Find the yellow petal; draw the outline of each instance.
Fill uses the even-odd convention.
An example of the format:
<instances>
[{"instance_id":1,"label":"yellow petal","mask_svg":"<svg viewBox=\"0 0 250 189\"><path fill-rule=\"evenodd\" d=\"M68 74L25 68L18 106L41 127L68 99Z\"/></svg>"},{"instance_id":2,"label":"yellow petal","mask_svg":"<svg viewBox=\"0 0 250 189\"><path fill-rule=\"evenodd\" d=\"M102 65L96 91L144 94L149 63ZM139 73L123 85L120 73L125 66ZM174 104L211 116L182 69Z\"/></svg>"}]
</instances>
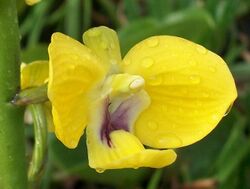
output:
<instances>
[{"instance_id":1,"label":"yellow petal","mask_svg":"<svg viewBox=\"0 0 250 189\"><path fill-rule=\"evenodd\" d=\"M110 147L105 140L101 140L100 132L100 128L103 112L103 110L99 108L94 110L97 113L91 116L93 116L92 120L87 128L87 142L89 163L90 167L95 168L99 173L107 169L133 168L144 167L149 167L158 168L166 166L174 162L176 158L176 153L172 150L161 150L145 149L139 140L135 136L130 133L123 130L116 130L111 132L110 137L111 143Z\"/></svg>"},{"instance_id":2,"label":"yellow petal","mask_svg":"<svg viewBox=\"0 0 250 189\"><path fill-rule=\"evenodd\" d=\"M134 132L145 145L157 148L172 148L184 146L191 144L205 137L219 122L229 107L234 101L237 95L235 84L232 76L225 62L217 55L201 46L181 38L170 36L155 36L147 39L141 42L131 49L125 57L122 63L123 70L128 73L142 76L145 80L145 89L149 95L152 101L150 107L143 112L135 123Z\"/></svg>"},{"instance_id":3,"label":"yellow petal","mask_svg":"<svg viewBox=\"0 0 250 189\"><path fill-rule=\"evenodd\" d=\"M115 66L121 62L121 56L119 42L118 37L115 31L111 29L104 26L100 26L100 27L91 28L83 34L83 40L87 47L88 47L98 56L102 59L102 62L106 68L108 70L112 72L117 72L119 68ZM110 68L111 66L111 70L109 70Z\"/></svg>"},{"instance_id":4,"label":"yellow petal","mask_svg":"<svg viewBox=\"0 0 250 189\"><path fill-rule=\"evenodd\" d=\"M52 36L52 40L49 46L49 55L50 61L49 63L50 69L48 91L48 96L52 104L52 112L55 129L55 133L59 140L69 148L73 148L77 146L79 140L82 135L87 123L88 115L88 107L90 102L89 93L97 87L98 83L104 79L105 74L104 70L97 57L86 47L84 45L69 37L60 33L54 33Z\"/></svg>"},{"instance_id":5,"label":"yellow petal","mask_svg":"<svg viewBox=\"0 0 250 189\"><path fill-rule=\"evenodd\" d=\"M49 66L48 61L35 61L28 64L21 63L21 89L23 89L31 87L36 87L44 84L48 78L49 72Z\"/></svg>"}]
</instances>

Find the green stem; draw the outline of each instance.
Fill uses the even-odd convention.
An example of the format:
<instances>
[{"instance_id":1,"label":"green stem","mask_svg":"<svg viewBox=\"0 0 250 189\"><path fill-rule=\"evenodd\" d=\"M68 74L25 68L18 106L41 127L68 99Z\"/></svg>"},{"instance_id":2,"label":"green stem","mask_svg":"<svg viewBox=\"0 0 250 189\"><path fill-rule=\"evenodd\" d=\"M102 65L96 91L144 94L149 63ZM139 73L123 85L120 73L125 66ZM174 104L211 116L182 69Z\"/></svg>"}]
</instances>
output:
<instances>
[{"instance_id":1,"label":"green stem","mask_svg":"<svg viewBox=\"0 0 250 189\"><path fill-rule=\"evenodd\" d=\"M25 145L23 121L23 108L14 106L9 102L17 91L19 85L20 61L19 55L20 55L19 43L20 37L18 29L18 25L16 7L16 0L0 0L0 26L1 30L0 35L0 89L0 156L0 188L7 189L27 189L27 174L25 154Z\"/></svg>"},{"instance_id":2,"label":"green stem","mask_svg":"<svg viewBox=\"0 0 250 189\"><path fill-rule=\"evenodd\" d=\"M39 184L40 179L42 171L43 171L45 160L47 156L47 123L45 113L42 104L33 104L28 106L32 114L34 125L34 133L35 143L32 158L29 169L28 176L31 187L32 188L33 188Z\"/></svg>"},{"instance_id":3,"label":"green stem","mask_svg":"<svg viewBox=\"0 0 250 189\"><path fill-rule=\"evenodd\" d=\"M25 105L39 103L44 102L48 100L47 93L47 84L46 84L39 87L30 88L23 90L15 95L15 96L11 102L16 105L20 106Z\"/></svg>"}]
</instances>

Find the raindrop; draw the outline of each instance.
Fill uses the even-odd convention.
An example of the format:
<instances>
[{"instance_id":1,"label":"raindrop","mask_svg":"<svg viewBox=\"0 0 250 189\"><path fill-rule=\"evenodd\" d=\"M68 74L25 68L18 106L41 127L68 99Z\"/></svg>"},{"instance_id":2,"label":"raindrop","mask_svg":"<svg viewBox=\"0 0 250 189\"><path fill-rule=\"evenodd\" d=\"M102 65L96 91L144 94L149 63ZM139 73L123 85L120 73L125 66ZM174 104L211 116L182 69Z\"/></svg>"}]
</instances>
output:
<instances>
[{"instance_id":1,"label":"raindrop","mask_svg":"<svg viewBox=\"0 0 250 189\"><path fill-rule=\"evenodd\" d=\"M211 118L212 118L213 121L217 121L219 118L217 114L213 114Z\"/></svg>"},{"instance_id":2,"label":"raindrop","mask_svg":"<svg viewBox=\"0 0 250 189\"><path fill-rule=\"evenodd\" d=\"M155 142L156 142L156 146L161 147L159 148L164 148L169 147L173 148L182 146L183 143L182 140L173 133L163 133L159 135L157 135Z\"/></svg>"},{"instance_id":3,"label":"raindrop","mask_svg":"<svg viewBox=\"0 0 250 189\"><path fill-rule=\"evenodd\" d=\"M100 35L101 34L99 30L92 30L88 32L88 36L92 37L96 37Z\"/></svg>"},{"instance_id":4,"label":"raindrop","mask_svg":"<svg viewBox=\"0 0 250 189\"><path fill-rule=\"evenodd\" d=\"M159 75L158 77L154 77L149 80L149 85L153 86L157 86L161 84L162 84L162 79Z\"/></svg>"},{"instance_id":5,"label":"raindrop","mask_svg":"<svg viewBox=\"0 0 250 189\"><path fill-rule=\"evenodd\" d=\"M95 172L102 173L106 170L101 168L96 168L95 170L97 171Z\"/></svg>"},{"instance_id":6,"label":"raindrop","mask_svg":"<svg viewBox=\"0 0 250 189\"><path fill-rule=\"evenodd\" d=\"M147 39L147 43L146 41L148 47L153 48L151 47L156 47L159 43L159 39L157 37L153 37L155 38L152 38L148 40Z\"/></svg>"},{"instance_id":7,"label":"raindrop","mask_svg":"<svg viewBox=\"0 0 250 189\"><path fill-rule=\"evenodd\" d=\"M101 48L106 49L104 50L108 49L108 45L105 41L101 41L101 45L100 43L101 47Z\"/></svg>"},{"instance_id":8,"label":"raindrop","mask_svg":"<svg viewBox=\"0 0 250 189\"><path fill-rule=\"evenodd\" d=\"M196 84L200 83L200 77L196 75L191 75L189 78L191 83Z\"/></svg>"},{"instance_id":9,"label":"raindrop","mask_svg":"<svg viewBox=\"0 0 250 189\"><path fill-rule=\"evenodd\" d=\"M207 49L200 45L197 45L196 47L197 51L201 54L206 54L207 53Z\"/></svg>"},{"instance_id":10,"label":"raindrop","mask_svg":"<svg viewBox=\"0 0 250 189\"><path fill-rule=\"evenodd\" d=\"M183 110L180 106L178 109L179 113L183 113Z\"/></svg>"},{"instance_id":11,"label":"raindrop","mask_svg":"<svg viewBox=\"0 0 250 189\"><path fill-rule=\"evenodd\" d=\"M154 121L149 121L148 124L148 128L152 130L157 130L158 128L158 123Z\"/></svg>"},{"instance_id":12,"label":"raindrop","mask_svg":"<svg viewBox=\"0 0 250 189\"><path fill-rule=\"evenodd\" d=\"M190 66L196 66L197 64L197 62L193 60L191 60L188 62Z\"/></svg>"},{"instance_id":13,"label":"raindrop","mask_svg":"<svg viewBox=\"0 0 250 189\"><path fill-rule=\"evenodd\" d=\"M147 68L151 67L154 63L154 60L151 58L144 58L142 61L142 66L146 68Z\"/></svg>"},{"instance_id":14,"label":"raindrop","mask_svg":"<svg viewBox=\"0 0 250 189\"><path fill-rule=\"evenodd\" d=\"M216 68L213 66L209 66L209 71L213 73L217 72L216 71Z\"/></svg>"}]
</instances>

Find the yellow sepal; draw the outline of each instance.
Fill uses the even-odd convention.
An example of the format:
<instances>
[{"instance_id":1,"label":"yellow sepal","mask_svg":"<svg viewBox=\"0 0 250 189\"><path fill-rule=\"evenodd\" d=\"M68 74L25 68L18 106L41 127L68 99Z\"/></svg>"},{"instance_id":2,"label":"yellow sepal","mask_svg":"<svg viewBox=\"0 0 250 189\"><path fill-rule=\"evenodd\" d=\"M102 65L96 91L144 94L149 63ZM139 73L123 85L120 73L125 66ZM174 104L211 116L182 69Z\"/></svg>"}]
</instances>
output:
<instances>
[{"instance_id":1,"label":"yellow sepal","mask_svg":"<svg viewBox=\"0 0 250 189\"><path fill-rule=\"evenodd\" d=\"M55 133L58 139L68 147L74 149L77 145L79 140L83 133L88 121L88 109L90 102L89 96L103 79L105 76L105 71L99 59L92 52L92 51L82 44L75 40L61 33L54 33L49 47L49 68L50 72L49 77L48 92L48 96L52 104L52 112L55 129Z\"/></svg>"},{"instance_id":2,"label":"yellow sepal","mask_svg":"<svg viewBox=\"0 0 250 189\"><path fill-rule=\"evenodd\" d=\"M139 137L143 144L157 148L175 148L191 144L201 139L205 136L217 125L237 96L237 92L233 78L225 62L217 55L197 44L181 38L172 36L155 36L147 39L139 43L128 52L121 65L125 73L140 75L145 79L145 88L151 99L151 105L140 115L135 124L135 135Z\"/></svg>"},{"instance_id":3,"label":"yellow sepal","mask_svg":"<svg viewBox=\"0 0 250 189\"><path fill-rule=\"evenodd\" d=\"M31 87L35 87L43 85L48 79L49 71L49 66L48 61L35 61L28 64L22 63L21 66L21 89L23 89Z\"/></svg>"},{"instance_id":4,"label":"yellow sepal","mask_svg":"<svg viewBox=\"0 0 250 189\"><path fill-rule=\"evenodd\" d=\"M107 71L111 72L115 72L119 71L118 65L121 61L121 57L120 48L118 37L115 31L109 28L104 26L99 26L101 27L95 27L88 30L83 34L83 40L86 46L92 50L96 55L100 57L101 60Z\"/></svg>"}]
</instances>

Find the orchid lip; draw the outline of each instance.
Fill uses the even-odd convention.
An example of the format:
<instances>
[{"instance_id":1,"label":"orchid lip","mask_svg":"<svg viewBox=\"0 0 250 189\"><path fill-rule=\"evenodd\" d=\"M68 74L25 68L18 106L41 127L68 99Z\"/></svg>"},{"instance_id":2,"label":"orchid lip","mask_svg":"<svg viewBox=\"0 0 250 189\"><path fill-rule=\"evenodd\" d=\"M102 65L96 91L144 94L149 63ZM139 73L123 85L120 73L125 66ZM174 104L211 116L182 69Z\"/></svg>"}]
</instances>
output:
<instances>
[{"instance_id":1,"label":"orchid lip","mask_svg":"<svg viewBox=\"0 0 250 189\"><path fill-rule=\"evenodd\" d=\"M130 106L130 101L129 99L121 103L113 113L110 113L109 108L110 105L109 98L107 98L104 103L103 120L102 125L101 123L101 128L100 132L101 140L106 142L110 148L112 145L112 143L110 138L110 134L112 131L119 130L129 131L129 126L128 122Z\"/></svg>"}]
</instances>

